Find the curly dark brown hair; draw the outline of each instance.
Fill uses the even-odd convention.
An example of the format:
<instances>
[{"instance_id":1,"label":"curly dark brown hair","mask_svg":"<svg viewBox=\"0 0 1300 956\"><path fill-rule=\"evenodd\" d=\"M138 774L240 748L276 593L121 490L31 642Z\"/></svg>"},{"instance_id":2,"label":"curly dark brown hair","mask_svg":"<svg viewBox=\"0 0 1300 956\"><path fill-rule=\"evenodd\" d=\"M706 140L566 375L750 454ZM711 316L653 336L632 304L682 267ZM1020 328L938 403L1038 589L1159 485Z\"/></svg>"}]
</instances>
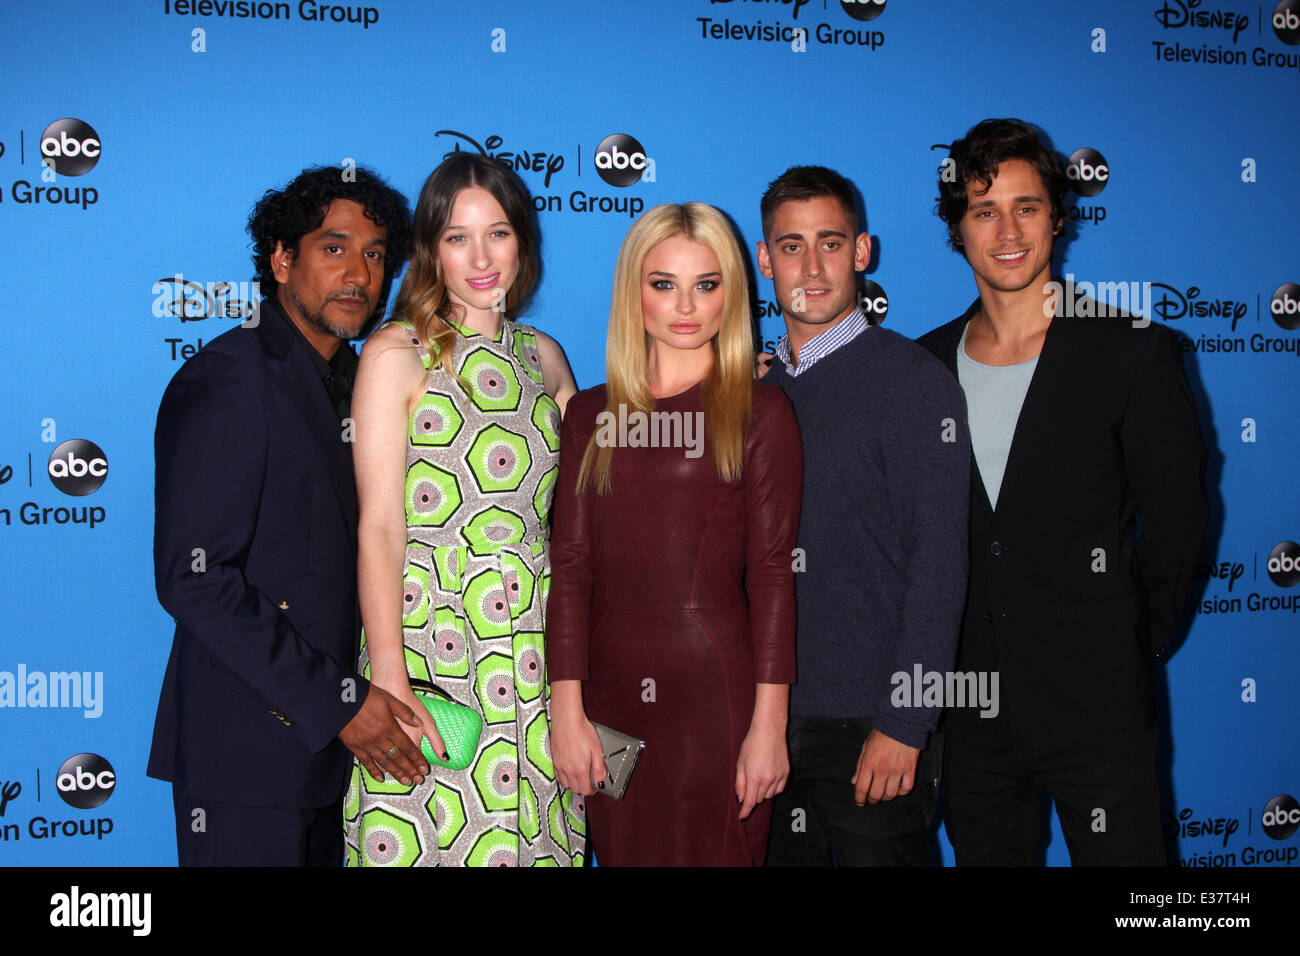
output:
<instances>
[{"instance_id":1,"label":"curly dark brown hair","mask_svg":"<svg viewBox=\"0 0 1300 956\"><path fill-rule=\"evenodd\" d=\"M961 252L960 224L968 209L967 184L977 181L987 191L1001 163L1013 159L1025 160L1037 170L1049 195L1053 222L1060 230L1067 214L1065 199L1069 186L1065 165L1060 156L1044 143L1037 129L1017 119L986 119L969 128L965 136L951 144L949 156L955 164L956 176L940 176L936 214L947 224L949 246Z\"/></svg>"},{"instance_id":2,"label":"curly dark brown hair","mask_svg":"<svg viewBox=\"0 0 1300 956\"><path fill-rule=\"evenodd\" d=\"M257 280L264 294L271 295L277 286L270 259L278 243L295 255L301 239L321 226L330 203L337 199L351 200L363 206L367 218L387 230L384 280L371 323L385 311L392 280L410 256L412 236L409 202L401 193L389 186L377 175L362 167L345 170L339 167L313 167L302 172L282 190L268 190L253 208L246 226L253 240L253 261Z\"/></svg>"}]
</instances>

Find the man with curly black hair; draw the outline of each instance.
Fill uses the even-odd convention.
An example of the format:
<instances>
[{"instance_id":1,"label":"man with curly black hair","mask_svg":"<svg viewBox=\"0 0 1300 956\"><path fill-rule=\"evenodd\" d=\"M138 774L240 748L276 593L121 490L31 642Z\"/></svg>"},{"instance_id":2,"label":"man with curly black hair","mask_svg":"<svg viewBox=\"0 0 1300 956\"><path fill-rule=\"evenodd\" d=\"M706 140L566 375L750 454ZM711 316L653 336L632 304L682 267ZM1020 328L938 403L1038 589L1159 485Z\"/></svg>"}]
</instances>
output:
<instances>
[{"instance_id":1,"label":"man with curly black hair","mask_svg":"<svg viewBox=\"0 0 1300 956\"><path fill-rule=\"evenodd\" d=\"M159 599L178 622L160 699L148 774L172 782L181 865L339 865L342 861L342 800L352 751L373 771L409 784L429 772L426 762L396 721L417 725L411 710L354 672L358 638L356 571L357 500L351 461L350 391L358 359L348 343L383 315L391 281L410 253L410 213L406 199L365 169L315 168L261 197L249 220L259 285L270 292L253 319L213 340L179 370L163 395L156 429L155 577Z\"/></svg>"},{"instance_id":2,"label":"man with curly black hair","mask_svg":"<svg viewBox=\"0 0 1300 956\"><path fill-rule=\"evenodd\" d=\"M1161 865L1163 861L1152 662L1174 639L1206 528L1205 452L1177 338L1167 327L1090 301L1077 309L1051 274L1053 254L1066 221L1067 167L1031 125L1010 118L979 122L954 144L942 169L937 213L947 226L949 244L970 264L979 296L961 316L919 339L948 366L966 396L973 457L970 488L970 574L957 671L985 675L1000 692L1000 706L988 712L953 706L947 711L943 772L946 827L959 865L1034 865L1040 858L1044 795L1051 793L1073 865Z\"/></svg>"}]
</instances>

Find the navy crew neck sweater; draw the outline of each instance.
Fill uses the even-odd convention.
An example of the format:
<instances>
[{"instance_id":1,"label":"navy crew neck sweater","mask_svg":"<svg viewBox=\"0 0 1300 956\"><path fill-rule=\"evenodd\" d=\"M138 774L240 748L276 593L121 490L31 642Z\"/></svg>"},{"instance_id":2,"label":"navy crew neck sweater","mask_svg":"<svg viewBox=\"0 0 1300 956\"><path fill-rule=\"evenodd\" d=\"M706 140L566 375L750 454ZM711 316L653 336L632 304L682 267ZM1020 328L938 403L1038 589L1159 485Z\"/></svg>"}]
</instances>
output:
<instances>
[{"instance_id":1,"label":"navy crew neck sweater","mask_svg":"<svg viewBox=\"0 0 1300 956\"><path fill-rule=\"evenodd\" d=\"M783 387L794 407L803 440L805 467L799 545L807 567L796 575L798 622L798 683L792 688L791 713L802 717L871 718L873 728L905 744L923 748L940 715L940 708L894 704L895 674L905 674L910 689L915 671L943 673L952 669L966 589L970 448L963 394L946 367L923 347L887 329L871 328L793 379L778 361L764 380Z\"/></svg>"}]
</instances>

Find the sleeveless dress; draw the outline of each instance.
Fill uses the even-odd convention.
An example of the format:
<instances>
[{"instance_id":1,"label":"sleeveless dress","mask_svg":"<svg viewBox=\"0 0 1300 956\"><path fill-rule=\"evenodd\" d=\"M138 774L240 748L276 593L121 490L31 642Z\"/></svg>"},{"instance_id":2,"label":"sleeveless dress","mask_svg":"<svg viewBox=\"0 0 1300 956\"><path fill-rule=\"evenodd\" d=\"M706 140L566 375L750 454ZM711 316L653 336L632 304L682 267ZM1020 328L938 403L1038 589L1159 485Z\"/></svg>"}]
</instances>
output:
<instances>
[{"instance_id":1,"label":"sleeveless dress","mask_svg":"<svg viewBox=\"0 0 1300 956\"><path fill-rule=\"evenodd\" d=\"M344 807L347 865L581 866L585 840L584 798L558 788L551 756L543 629L550 574L547 524L556 477L560 442L558 406L545 390L533 330L506 319L497 341L463 328L455 343L454 366L471 387L470 396L442 370L409 325L402 322L427 371L425 392L409 419L405 496L408 538L404 566L403 644L408 674L432 682L484 716L477 756L460 772L432 763L424 784L404 786L390 776L379 784L354 761ZM363 633L358 670L369 678L369 657Z\"/></svg>"}]
</instances>

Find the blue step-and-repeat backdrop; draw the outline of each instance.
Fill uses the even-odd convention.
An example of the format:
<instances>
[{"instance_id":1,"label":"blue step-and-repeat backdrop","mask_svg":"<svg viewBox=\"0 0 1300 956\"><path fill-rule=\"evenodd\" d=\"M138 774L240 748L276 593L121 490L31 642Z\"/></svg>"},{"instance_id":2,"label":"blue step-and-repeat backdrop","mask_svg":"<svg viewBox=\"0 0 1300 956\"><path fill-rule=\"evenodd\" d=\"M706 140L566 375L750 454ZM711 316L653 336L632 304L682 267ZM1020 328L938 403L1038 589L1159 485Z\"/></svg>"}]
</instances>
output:
<instances>
[{"instance_id":1,"label":"blue step-and-repeat backdrop","mask_svg":"<svg viewBox=\"0 0 1300 956\"><path fill-rule=\"evenodd\" d=\"M480 150L517 169L532 192L542 225L545 279L526 319L561 341L582 387L601 382L610 283L619 242L636 214L661 201L707 200L733 216L751 250L760 236L757 200L768 182L793 163L829 164L860 185L876 247L864 304L886 326L914 337L960 313L976 294L966 262L947 248L933 209L944 146L984 116L1019 116L1040 126L1070 163L1076 193L1059 270L1179 331L1211 455L1212 524L1186 642L1158 671L1166 736L1166 837L1170 860L1189 866L1296 865L1298 853L1300 517L1293 477L1300 471L1300 194L1297 190L1300 0L1093 0L1085 3L1036 0L650 0L643 2L472 0L134 0L53 3L7 1L0 12L4 82L0 87L0 263L6 347L0 377L0 865L171 865L175 860L170 788L143 775L152 721L173 627L152 592L153 419L166 382L195 350L242 319L253 294L245 221L254 199L311 164L369 165L413 199L426 175L449 150ZM770 285L760 278L761 334L769 349L783 329ZM1069 862L1056 825L1046 860Z\"/></svg>"}]
</instances>

